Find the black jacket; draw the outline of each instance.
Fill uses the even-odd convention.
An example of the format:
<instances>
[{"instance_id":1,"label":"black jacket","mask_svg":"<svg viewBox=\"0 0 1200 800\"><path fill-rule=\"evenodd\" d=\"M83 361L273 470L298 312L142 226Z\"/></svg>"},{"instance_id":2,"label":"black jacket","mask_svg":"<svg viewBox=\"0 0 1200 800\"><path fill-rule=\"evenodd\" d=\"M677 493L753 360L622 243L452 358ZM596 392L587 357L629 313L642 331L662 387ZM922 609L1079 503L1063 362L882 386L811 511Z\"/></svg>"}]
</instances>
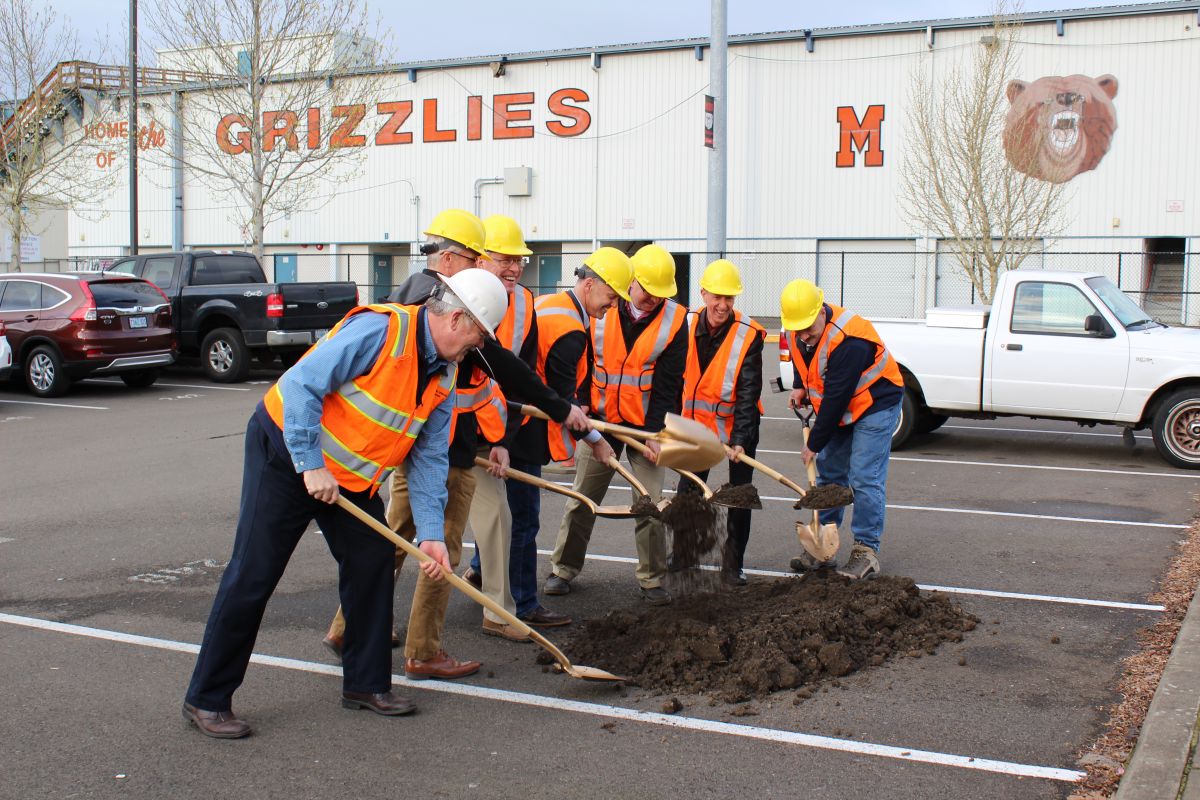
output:
<instances>
[{"instance_id":1,"label":"black jacket","mask_svg":"<svg viewBox=\"0 0 1200 800\"><path fill-rule=\"evenodd\" d=\"M735 389L734 423L729 444L749 449L759 442L760 416L758 402L762 392L764 333L754 332L749 349L738 374ZM734 318L732 313L727 323L713 333L706 322L706 310L698 311L699 316L694 343L701 373L707 368L733 328ZM744 321L737 324L749 325Z\"/></svg>"},{"instance_id":2,"label":"black jacket","mask_svg":"<svg viewBox=\"0 0 1200 800\"><path fill-rule=\"evenodd\" d=\"M469 385L470 376L474 367L480 367L497 381L507 398L535 405L557 421L565 420L570 411L569 394L561 396L550 390L539 378L526 362L493 339L487 338L479 351L471 351L460 366L457 386L461 388ZM455 425L455 434L450 446L450 462L452 466L466 468L473 467L477 448L483 444L479 440L474 413L461 413ZM426 269L409 277L388 296L389 302L411 305L423 304L441 283L436 272ZM536 340L533 351L536 357Z\"/></svg>"}]
</instances>

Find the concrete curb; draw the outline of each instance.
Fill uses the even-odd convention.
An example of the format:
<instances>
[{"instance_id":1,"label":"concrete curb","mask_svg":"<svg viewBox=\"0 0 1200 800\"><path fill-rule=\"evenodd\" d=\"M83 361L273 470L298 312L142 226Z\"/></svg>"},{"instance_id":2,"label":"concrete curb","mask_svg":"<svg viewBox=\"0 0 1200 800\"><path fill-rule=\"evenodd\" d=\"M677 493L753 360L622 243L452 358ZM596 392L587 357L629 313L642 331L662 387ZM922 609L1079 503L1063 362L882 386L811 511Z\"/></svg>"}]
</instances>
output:
<instances>
[{"instance_id":1,"label":"concrete curb","mask_svg":"<svg viewBox=\"0 0 1200 800\"><path fill-rule=\"evenodd\" d=\"M1174 800L1179 797L1194 755L1194 737L1200 725L1200 590L1191 601L1170 656L1152 700L1136 746L1113 800ZM1200 800L1200 772L1189 782L1182 800Z\"/></svg>"}]
</instances>

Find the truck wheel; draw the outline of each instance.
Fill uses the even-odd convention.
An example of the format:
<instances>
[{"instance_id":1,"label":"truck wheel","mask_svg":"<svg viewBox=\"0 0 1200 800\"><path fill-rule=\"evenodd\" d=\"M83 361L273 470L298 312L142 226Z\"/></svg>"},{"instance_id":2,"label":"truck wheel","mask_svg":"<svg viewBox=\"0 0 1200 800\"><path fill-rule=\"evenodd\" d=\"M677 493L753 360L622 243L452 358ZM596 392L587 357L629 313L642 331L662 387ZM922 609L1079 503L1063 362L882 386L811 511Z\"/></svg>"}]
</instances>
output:
<instances>
[{"instance_id":1,"label":"truck wheel","mask_svg":"<svg viewBox=\"0 0 1200 800\"><path fill-rule=\"evenodd\" d=\"M159 369L155 368L150 368L121 373L120 378L128 387L135 388L146 388L152 386L156 381L159 376Z\"/></svg>"},{"instance_id":2,"label":"truck wheel","mask_svg":"<svg viewBox=\"0 0 1200 800\"><path fill-rule=\"evenodd\" d=\"M1164 460L1175 466L1188 469L1200 469L1200 391L1196 388L1184 388L1171 393L1159 405L1153 418L1152 431L1155 446Z\"/></svg>"},{"instance_id":3,"label":"truck wheel","mask_svg":"<svg viewBox=\"0 0 1200 800\"><path fill-rule=\"evenodd\" d=\"M915 426L918 416L917 404L911 389L905 386L902 399L900 416L893 434L891 446L893 450L901 449L914 432Z\"/></svg>"},{"instance_id":4,"label":"truck wheel","mask_svg":"<svg viewBox=\"0 0 1200 800\"><path fill-rule=\"evenodd\" d=\"M62 367L61 357L55 348L44 344L33 349L24 360L24 373L28 388L35 395L41 397L58 397L65 394L71 382Z\"/></svg>"},{"instance_id":5,"label":"truck wheel","mask_svg":"<svg viewBox=\"0 0 1200 800\"><path fill-rule=\"evenodd\" d=\"M934 413L927 410L920 415L914 427L916 433L923 434L932 432L943 425L949 418L948 416Z\"/></svg>"},{"instance_id":6,"label":"truck wheel","mask_svg":"<svg viewBox=\"0 0 1200 800\"><path fill-rule=\"evenodd\" d=\"M250 369L250 355L240 331L234 328L216 328L204 337L201 349L201 361L204 372L213 381L223 383L234 383L244 380Z\"/></svg>"}]
</instances>

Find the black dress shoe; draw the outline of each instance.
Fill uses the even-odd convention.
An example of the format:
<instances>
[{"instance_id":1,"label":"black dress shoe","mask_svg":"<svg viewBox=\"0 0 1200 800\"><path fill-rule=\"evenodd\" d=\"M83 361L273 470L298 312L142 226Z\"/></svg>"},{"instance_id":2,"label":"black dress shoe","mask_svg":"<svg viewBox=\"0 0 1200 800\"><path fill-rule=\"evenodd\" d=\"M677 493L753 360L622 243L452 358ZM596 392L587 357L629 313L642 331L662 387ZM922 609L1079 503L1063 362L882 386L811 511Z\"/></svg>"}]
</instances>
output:
<instances>
[{"instance_id":1,"label":"black dress shoe","mask_svg":"<svg viewBox=\"0 0 1200 800\"><path fill-rule=\"evenodd\" d=\"M482 590L482 577L481 573L469 567L462 573L461 577L477 589Z\"/></svg>"},{"instance_id":2,"label":"black dress shoe","mask_svg":"<svg viewBox=\"0 0 1200 800\"><path fill-rule=\"evenodd\" d=\"M568 615L550 610L538 604L533 610L522 615L518 615L519 620L532 627L556 627L571 624L572 620Z\"/></svg>"},{"instance_id":3,"label":"black dress shoe","mask_svg":"<svg viewBox=\"0 0 1200 800\"><path fill-rule=\"evenodd\" d=\"M248 724L241 720L231 711L218 712L203 710L185 702L182 707L182 714L184 718L194 724L205 735L213 738L228 739L243 738L251 733L252 729Z\"/></svg>"},{"instance_id":4,"label":"black dress shoe","mask_svg":"<svg viewBox=\"0 0 1200 800\"><path fill-rule=\"evenodd\" d=\"M748 585L748 580L743 570L739 569L737 570L722 570L721 575L721 581L727 585L740 587Z\"/></svg>"},{"instance_id":5,"label":"black dress shoe","mask_svg":"<svg viewBox=\"0 0 1200 800\"><path fill-rule=\"evenodd\" d=\"M361 693L343 692L341 702L343 707L351 709L366 709L385 716L398 716L410 714L416 710L415 704L410 700L394 694L390 691L382 693Z\"/></svg>"}]
</instances>

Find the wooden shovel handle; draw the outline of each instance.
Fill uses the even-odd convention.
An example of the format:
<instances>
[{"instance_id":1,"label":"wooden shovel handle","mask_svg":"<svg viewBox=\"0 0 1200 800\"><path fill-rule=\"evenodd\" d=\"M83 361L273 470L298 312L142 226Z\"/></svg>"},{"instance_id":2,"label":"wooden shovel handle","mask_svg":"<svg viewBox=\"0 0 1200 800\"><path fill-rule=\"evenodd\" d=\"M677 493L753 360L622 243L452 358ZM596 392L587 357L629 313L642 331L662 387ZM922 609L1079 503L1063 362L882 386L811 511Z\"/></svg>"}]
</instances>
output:
<instances>
[{"instance_id":1,"label":"wooden shovel handle","mask_svg":"<svg viewBox=\"0 0 1200 800\"><path fill-rule=\"evenodd\" d=\"M586 506L594 513L597 508L596 504L583 494L530 474L509 467L506 471L506 477L575 499ZM492 463L480 457L475 457L475 465L485 469Z\"/></svg>"},{"instance_id":2,"label":"wooden shovel handle","mask_svg":"<svg viewBox=\"0 0 1200 800\"><path fill-rule=\"evenodd\" d=\"M645 487L630 470L624 467L615 456L609 458L605 463L610 468L617 472L638 492L642 495L647 495L649 494Z\"/></svg>"},{"instance_id":3,"label":"wooden shovel handle","mask_svg":"<svg viewBox=\"0 0 1200 800\"><path fill-rule=\"evenodd\" d=\"M659 433L652 433L590 418L588 419L594 428L602 433L606 433L614 435L624 435L641 439L653 439L662 438ZM510 403L510 405L516 407L522 415L550 421L550 417L535 406L522 404Z\"/></svg>"},{"instance_id":4,"label":"wooden shovel handle","mask_svg":"<svg viewBox=\"0 0 1200 800\"><path fill-rule=\"evenodd\" d=\"M743 453L738 456L738 460L758 470L792 490L796 492L802 497L806 494L806 490L794 481L785 475L750 456Z\"/></svg>"},{"instance_id":5,"label":"wooden shovel handle","mask_svg":"<svg viewBox=\"0 0 1200 800\"><path fill-rule=\"evenodd\" d=\"M816 459L814 458L807 463L807 474L810 487L816 488ZM809 433L809 418L803 419L802 434L804 448L808 449ZM814 533L820 534L819 510L813 509L813 525Z\"/></svg>"},{"instance_id":6,"label":"wooden shovel handle","mask_svg":"<svg viewBox=\"0 0 1200 800\"><path fill-rule=\"evenodd\" d=\"M713 490L698 475L688 470L672 468L674 471L696 484L701 490L706 500L713 496ZM644 456L648 456L650 451L648 446L643 443L623 434L614 434L614 438L632 448L636 450Z\"/></svg>"}]
</instances>

